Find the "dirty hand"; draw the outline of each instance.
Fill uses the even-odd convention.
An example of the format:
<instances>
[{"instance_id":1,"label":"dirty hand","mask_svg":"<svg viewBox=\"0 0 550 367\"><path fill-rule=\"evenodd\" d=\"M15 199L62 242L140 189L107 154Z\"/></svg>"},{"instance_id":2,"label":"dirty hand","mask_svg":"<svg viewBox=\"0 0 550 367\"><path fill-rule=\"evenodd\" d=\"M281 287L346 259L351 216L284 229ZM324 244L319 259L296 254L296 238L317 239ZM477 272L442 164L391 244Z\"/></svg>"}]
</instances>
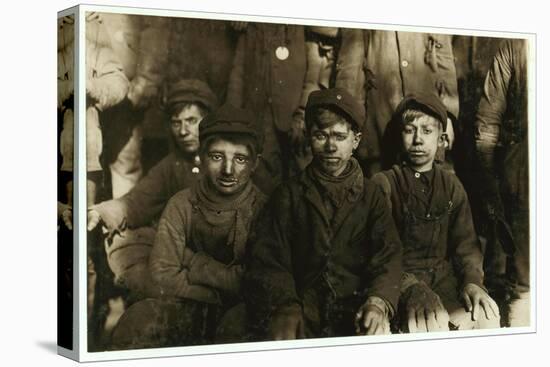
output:
<instances>
[{"instance_id":1,"label":"dirty hand","mask_svg":"<svg viewBox=\"0 0 550 367\"><path fill-rule=\"evenodd\" d=\"M478 320L480 306L483 309L486 319L489 320L495 319L500 317L499 311L498 307L496 303L487 293L487 292L480 287L472 283L468 283L464 288L462 292L462 296L466 306L466 310L469 312L472 312L472 320L474 321Z\"/></svg>"},{"instance_id":2,"label":"dirty hand","mask_svg":"<svg viewBox=\"0 0 550 367\"><path fill-rule=\"evenodd\" d=\"M405 292L404 297L405 301L407 318L406 323L403 327L405 331L412 333L420 332L449 331L449 316L438 295L423 282L420 282L410 286Z\"/></svg>"},{"instance_id":3,"label":"dirty hand","mask_svg":"<svg viewBox=\"0 0 550 367\"><path fill-rule=\"evenodd\" d=\"M356 314L355 322L356 334L359 335L379 335L390 334L390 327L387 315L387 307L382 299L375 297L369 297L365 303L361 306Z\"/></svg>"},{"instance_id":4,"label":"dirty hand","mask_svg":"<svg viewBox=\"0 0 550 367\"><path fill-rule=\"evenodd\" d=\"M58 201L57 206L57 207L58 218L61 218L66 227L70 230L72 230L73 229L72 224L72 207L66 204L62 203Z\"/></svg>"},{"instance_id":5,"label":"dirty hand","mask_svg":"<svg viewBox=\"0 0 550 367\"><path fill-rule=\"evenodd\" d=\"M126 229L126 223L125 212L121 203L117 200L109 200L92 206L88 210L88 223L87 230L91 231L101 222L103 223L108 233L107 240L111 239L115 234L119 234Z\"/></svg>"},{"instance_id":6,"label":"dirty hand","mask_svg":"<svg viewBox=\"0 0 550 367\"><path fill-rule=\"evenodd\" d=\"M293 305L287 306L279 310L273 315L270 328L271 338L275 340L291 340L305 337L304 330L304 324L301 307L294 303Z\"/></svg>"}]
</instances>

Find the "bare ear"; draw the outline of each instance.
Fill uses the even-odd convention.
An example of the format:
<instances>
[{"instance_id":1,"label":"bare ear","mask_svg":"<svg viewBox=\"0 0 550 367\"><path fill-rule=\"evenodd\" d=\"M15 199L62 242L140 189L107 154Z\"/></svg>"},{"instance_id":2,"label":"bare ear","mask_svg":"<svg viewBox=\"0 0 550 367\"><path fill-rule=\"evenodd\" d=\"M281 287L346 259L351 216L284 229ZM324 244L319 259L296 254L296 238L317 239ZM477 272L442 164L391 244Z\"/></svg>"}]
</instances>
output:
<instances>
[{"instance_id":1,"label":"bare ear","mask_svg":"<svg viewBox=\"0 0 550 367\"><path fill-rule=\"evenodd\" d=\"M442 133L439 138L438 141L438 147L446 147L448 144L448 138L446 133Z\"/></svg>"}]
</instances>

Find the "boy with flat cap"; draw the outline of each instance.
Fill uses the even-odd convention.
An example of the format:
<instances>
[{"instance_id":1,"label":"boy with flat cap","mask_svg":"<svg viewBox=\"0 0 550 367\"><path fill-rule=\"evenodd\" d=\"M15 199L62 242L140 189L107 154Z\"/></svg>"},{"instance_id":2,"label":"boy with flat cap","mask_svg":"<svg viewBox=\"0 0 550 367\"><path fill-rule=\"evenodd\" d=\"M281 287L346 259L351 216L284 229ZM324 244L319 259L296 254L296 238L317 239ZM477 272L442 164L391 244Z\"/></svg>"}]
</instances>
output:
<instances>
[{"instance_id":1,"label":"boy with flat cap","mask_svg":"<svg viewBox=\"0 0 550 367\"><path fill-rule=\"evenodd\" d=\"M258 157L262 147L262 135L251 114L247 111L227 105L206 117L200 124L200 153L203 175L195 185L179 192L170 199L161 217L150 258L150 270L160 292L160 297L142 301L131 306L121 319L113 334L113 347L119 349L203 344L216 341L216 333L222 333L225 341L239 341L240 335L230 334L237 330L232 324L243 314L244 307L238 305L241 298L241 280L243 272L243 259L250 226L265 201L265 197L250 179L258 164Z\"/></svg>"},{"instance_id":2,"label":"boy with flat cap","mask_svg":"<svg viewBox=\"0 0 550 367\"><path fill-rule=\"evenodd\" d=\"M108 240L106 245L107 259L110 267L114 274L116 283L132 292L132 298L154 297L158 295L158 291L152 282L147 266L149 256L156 231L154 223L158 220L169 199L179 191L194 184L200 175L200 160L198 156L199 142L199 125L204 117L217 107L217 99L207 84L199 80L185 79L168 86L163 107L169 120L169 128L170 142L174 147L173 151L158 163L125 195L119 198L102 202L88 209L88 231L93 230L99 223L103 224L108 233Z\"/></svg>"},{"instance_id":3,"label":"boy with flat cap","mask_svg":"<svg viewBox=\"0 0 550 367\"><path fill-rule=\"evenodd\" d=\"M308 136L311 142L313 160L303 172L278 188L272 196L261 215L249 248L249 266L245 275L246 291L245 298L250 319L249 323L260 338L280 340L308 337L325 337L364 334L381 334L389 332L389 319L396 308L401 274L401 248L400 241L382 191L364 177L357 161L351 156L361 140L360 128L364 120L364 108L345 91L338 88L311 92L306 106L305 117Z\"/></svg>"},{"instance_id":4,"label":"boy with flat cap","mask_svg":"<svg viewBox=\"0 0 550 367\"><path fill-rule=\"evenodd\" d=\"M473 224L469 202L463 186L454 174L434 163L437 148L444 145L444 133L447 121L447 110L438 96L431 94L415 93L405 97L397 107L389 126L402 150L402 161L388 170L375 175L372 180L380 185L385 193L403 244L403 273L399 311L401 327L404 332L425 332L449 330L449 326L453 329L466 329L499 327L499 311L497 305L488 295L483 285L482 254Z\"/></svg>"}]
</instances>

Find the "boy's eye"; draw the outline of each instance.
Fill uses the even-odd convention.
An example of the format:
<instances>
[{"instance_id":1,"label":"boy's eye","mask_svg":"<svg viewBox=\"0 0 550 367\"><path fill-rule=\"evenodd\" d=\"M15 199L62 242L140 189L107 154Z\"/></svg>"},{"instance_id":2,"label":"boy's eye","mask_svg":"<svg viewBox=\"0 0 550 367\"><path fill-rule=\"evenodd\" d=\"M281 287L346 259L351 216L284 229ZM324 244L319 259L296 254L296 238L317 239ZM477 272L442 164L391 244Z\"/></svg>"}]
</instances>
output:
<instances>
[{"instance_id":1,"label":"boy's eye","mask_svg":"<svg viewBox=\"0 0 550 367\"><path fill-rule=\"evenodd\" d=\"M414 129L409 127L405 127L403 130L404 133L407 134L412 134L414 133Z\"/></svg>"},{"instance_id":2,"label":"boy's eye","mask_svg":"<svg viewBox=\"0 0 550 367\"><path fill-rule=\"evenodd\" d=\"M325 140L326 138L325 134L317 133L319 134L314 134L313 137L314 139L319 140Z\"/></svg>"},{"instance_id":3,"label":"boy's eye","mask_svg":"<svg viewBox=\"0 0 550 367\"><path fill-rule=\"evenodd\" d=\"M221 154L210 154L209 157L214 161L221 161L223 157L222 156Z\"/></svg>"},{"instance_id":4,"label":"boy's eye","mask_svg":"<svg viewBox=\"0 0 550 367\"><path fill-rule=\"evenodd\" d=\"M187 123L191 125L192 125L196 124L199 120L195 118L190 118L186 120Z\"/></svg>"},{"instance_id":5,"label":"boy's eye","mask_svg":"<svg viewBox=\"0 0 550 367\"><path fill-rule=\"evenodd\" d=\"M172 120L171 123L172 127L176 128L181 127L181 121L177 120Z\"/></svg>"},{"instance_id":6,"label":"boy's eye","mask_svg":"<svg viewBox=\"0 0 550 367\"><path fill-rule=\"evenodd\" d=\"M343 135L336 135L336 140L338 141L342 141L346 140L347 136Z\"/></svg>"},{"instance_id":7,"label":"boy's eye","mask_svg":"<svg viewBox=\"0 0 550 367\"><path fill-rule=\"evenodd\" d=\"M236 156L235 161L240 164L244 164L249 160L245 157L237 157Z\"/></svg>"},{"instance_id":8,"label":"boy's eye","mask_svg":"<svg viewBox=\"0 0 550 367\"><path fill-rule=\"evenodd\" d=\"M430 129L425 129L423 130L424 134L431 134L432 132L432 130Z\"/></svg>"}]
</instances>

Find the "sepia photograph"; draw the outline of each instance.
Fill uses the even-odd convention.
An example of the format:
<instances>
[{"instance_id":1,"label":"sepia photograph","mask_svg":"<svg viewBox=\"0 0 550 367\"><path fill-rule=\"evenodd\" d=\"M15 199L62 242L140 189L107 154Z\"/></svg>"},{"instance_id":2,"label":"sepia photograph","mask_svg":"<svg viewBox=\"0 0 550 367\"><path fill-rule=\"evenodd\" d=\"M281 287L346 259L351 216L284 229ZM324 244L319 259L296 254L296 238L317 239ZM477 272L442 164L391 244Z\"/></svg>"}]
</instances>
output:
<instances>
[{"instance_id":1,"label":"sepia photograph","mask_svg":"<svg viewBox=\"0 0 550 367\"><path fill-rule=\"evenodd\" d=\"M241 17L171 11L164 15L145 9L103 7L100 12L84 8L79 33L73 16L58 18L58 242L73 241L73 159L85 173L85 218L80 219L86 230L85 324L87 353L217 345L242 345L243 350L255 350L264 341L273 349L286 340L319 340L323 345L403 340L398 336L439 337L470 336L533 330L532 195L530 191L533 166L534 36L525 34L354 24L312 20ZM59 318L71 322L58 326L58 345L72 350L73 253L58 251L58 286ZM85 157L77 158L73 138L84 135ZM84 55L81 62L75 70L75 54ZM75 96L80 92L79 108L75 111ZM75 51L77 37L83 50ZM77 75L84 77L75 88ZM82 131L75 133L75 120Z\"/></svg>"}]
</instances>

